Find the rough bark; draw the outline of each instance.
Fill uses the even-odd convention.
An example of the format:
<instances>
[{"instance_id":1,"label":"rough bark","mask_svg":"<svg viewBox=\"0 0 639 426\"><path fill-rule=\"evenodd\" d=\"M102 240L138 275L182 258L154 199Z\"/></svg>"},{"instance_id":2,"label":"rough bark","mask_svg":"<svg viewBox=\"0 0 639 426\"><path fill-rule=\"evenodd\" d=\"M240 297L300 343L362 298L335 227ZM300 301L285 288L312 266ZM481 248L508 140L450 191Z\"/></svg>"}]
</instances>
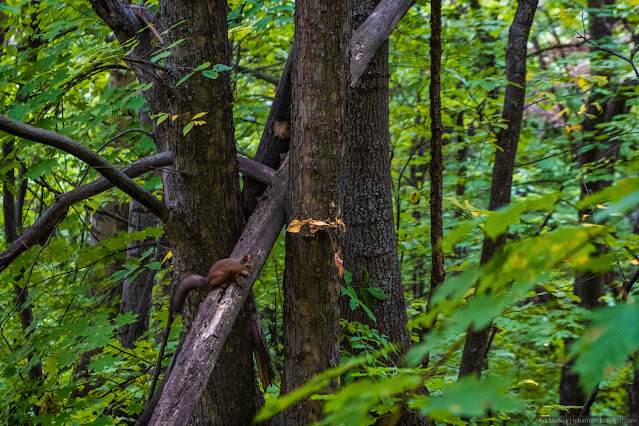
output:
<instances>
[{"instance_id":1,"label":"rough bark","mask_svg":"<svg viewBox=\"0 0 639 426\"><path fill-rule=\"evenodd\" d=\"M239 257L251 252L254 260L253 268L242 287L230 285L221 296L221 289L213 290L200 306L199 311L183 344L183 348L172 364L172 370L166 383L155 393L160 396L150 424L156 425L178 425L187 424L195 406L201 397L210 375L217 365L222 346L229 333L236 318L249 294L251 287L264 264L279 234L284 223L288 176L288 163L284 163L275 178L271 187L262 198L260 204L250 219L239 241L230 256ZM233 424L251 424L252 418L242 420L234 417L228 417L220 424L228 424L231 418ZM139 424L146 424L141 417Z\"/></svg>"},{"instance_id":2,"label":"rough bark","mask_svg":"<svg viewBox=\"0 0 639 426\"><path fill-rule=\"evenodd\" d=\"M520 0L509 32L508 43L506 49L506 76L509 83L506 89L502 117L508 127L499 132L493 170L489 206L489 210L495 210L510 203L513 172L522 120L525 96L527 43L530 30L537 6L538 0ZM481 330L468 329L460 366L459 377L471 374L480 374L488 346L492 326L490 325ZM480 263L485 264L497 253L502 249L506 242L506 235L502 234L494 241L488 238L484 240Z\"/></svg>"},{"instance_id":3,"label":"rough bark","mask_svg":"<svg viewBox=\"0 0 639 426\"><path fill-rule=\"evenodd\" d=\"M230 45L228 41L227 6L225 1L194 0L178 2L164 0L160 2L159 28L170 29L163 38L167 46L184 38L188 41L174 46L164 64L169 71L162 76L165 92L166 112L180 115L176 121L167 120L156 129L174 155L175 172L163 174L165 198L172 215L164 228L173 249L173 263L176 281L191 273L203 275L216 260L228 257L240 235L244 224L241 204L232 111L232 97L229 73L221 73L214 81L197 73L178 86L175 85L190 71L205 62L230 64ZM192 404L198 403L193 421L209 425L223 424L228 418L245 424L251 421L262 401L262 397L256 384L251 346L247 344L248 326L247 319L241 315L236 322L210 378L209 385ZM190 330L204 291L190 293L183 318L186 330ZM201 112L208 112L203 118L205 125L195 127L185 136L182 130L194 115ZM210 370L200 370L202 377L208 377ZM193 359L201 368L205 368L201 359Z\"/></svg>"},{"instance_id":4,"label":"rough bark","mask_svg":"<svg viewBox=\"0 0 639 426\"><path fill-rule=\"evenodd\" d=\"M394 224L391 190L390 155L388 72L388 43L384 43L372 59L358 86L347 91L346 135L347 145L344 155L340 188L343 201L343 219L346 226L346 233L340 232L340 241L345 269L353 274L352 285L361 296L366 286L378 287L386 296L386 300L377 300L371 297L365 299L376 318L376 323L361 309L351 310L347 296L340 297L340 313L342 318L368 325L387 335L390 341L399 344L400 353L404 353L410 345L410 337L406 326L407 320ZM353 28L359 27L374 9L379 0L351 0L351 16ZM363 285L365 269L369 277L369 282Z\"/></svg>"},{"instance_id":5,"label":"rough bark","mask_svg":"<svg viewBox=\"0 0 639 426\"><path fill-rule=\"evenodd\" d=\"M292 75L293 96L292 133L290 155L291 167L289 185L288 219L334 219L341 216L339 201L339 175L344 146L343 125L348 53L348 1L301 0L296 2L295 17L297 58ZM282 383L282 392L287 393L300 386L314 375L339 363L338 314L339 280L333 256L337 253L336 233L322 229L312 235L306 224L299 233L286 233L286 267L284 281L284 361ZM307 424L319 420L321 413L320 402L306 400L295 405L285 413L287 424Z\"/></svg>"},{"instance_id":6,"label":"rough bark","mask_svg":"<svg viewBox=\"0 0 639 426\"><path fill-rule=\"evenodd\" d=\"M280 80L254 159L259 162L275 170L279 168L283 157L289 150L290 134L290 115L292 90L291 83L291 73L295 56L295 48L293 44ZM246 218L250 217L256 206L259 198L264 192L267 186L263 183L259 182L254 179L247 178L243 186L244 213Z\"/></svg>"}]
</instances>

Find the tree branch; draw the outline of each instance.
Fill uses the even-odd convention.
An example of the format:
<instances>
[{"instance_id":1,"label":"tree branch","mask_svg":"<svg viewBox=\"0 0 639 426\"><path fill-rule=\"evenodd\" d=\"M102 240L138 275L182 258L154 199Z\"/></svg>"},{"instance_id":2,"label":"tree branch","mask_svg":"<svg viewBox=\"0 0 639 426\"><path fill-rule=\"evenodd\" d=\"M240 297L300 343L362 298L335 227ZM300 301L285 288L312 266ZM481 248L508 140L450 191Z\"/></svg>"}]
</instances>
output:
<instances>
[{"instance_id":1,"label":"tree branch","mask_svg":"<svg viewBox=\"0 0 639 426\"><path fill-rule=\"evenodd\" d=\"M277 86L280 83L278 78L265 73L255 69L248 68L242 65L236 64L233 69L237 72L248 73L254 76L259 79L266 81Z\"/></svg>"},{"instance_id":2,"label":"tree branch","mask_svg":"<svg viewBox=\"0 0 639 426\"><path fill-rule=\"evenodd\" d=\"M0 254L0 272L7 268L15 259L40 241L45 239L60 221L64 218L69 207L74 204L114 187L106 178L101 178L56 197L56 201L50 206L36 222L19 236L17 241ZM173 157L171 152L165 152L137 160L120 172L132 178L157 168L173 165ZM238 157L239 171L266 184L270 183L275 175L275 171L251 159L244 157Z\"/></svg>"},{"instance_id":3,"label":"tree branch","mask_svg":"<svg viewBox=\"0 0 639 426\"><path fill-rule=\"evenodd\" d=\"M244 174L266 185L270 184L275 176L276 172L271 168L252 159L246 157L238 156L238 163L239 171Z\"/></svg>"},{"instance_id":4,"label":"tree branch","mask_svg":"<svg viewBox=\"0 0 639 426\"><path fill-rule=\"evenodd\" d=\"M65 216L69 206L114 187L106 178L100 178L94 181L56 197L56 201L48 208L36 222L19 236L17 241L0 254L0 272L7 268L19 255L28 250L40 240L44 239ZM171 165L173 159L170 151L138 160L120 172L131 178L136 177L155 168Z\"/></svg>"},{"instance_id":5,"label":"tree branch","mask_svg":"<svg viewBox=\"0 0 639 426\"><path fill-rule=\"evenodd\" d=\"M629 63L638 78L639 78L639 71L637 67L634 62L634 56L639 50L639 43L631 50L629 58L624 55L620 54L613 50L606 47L601 46L586 38L585 34L578 34L577 38L583 39L585 42L590 44L599 50L607 52Z\"/></svg>"},{"instance_id":6,"label":"tree branch","mask_svg":"<svg viewBox=\"0 0 639 426\"><path fill-rule=\"evenodd\" d=\"M168 220L170 212L167 206L150 193L139 186L129 177L116 168L109 162L98 154L79 143L63 135L16 121L0 115L0 130L15 136L51 146L64 151L83 161L94 168L112 184L145 206L163 222Z\"/></svg>"},{"instance_id":7,"label":"tree branch","mask_svg":"<svg viewBox=\"0 0 639 426\"><path fill-rule=\"evenodd\" d=\"M395 29L398 23L408 10L417 0L382 0L361 26L353 32L351 40L350 86L355 87L359 79L366 69L370 61L380 47Z\"/></svg>"}]
</instances>

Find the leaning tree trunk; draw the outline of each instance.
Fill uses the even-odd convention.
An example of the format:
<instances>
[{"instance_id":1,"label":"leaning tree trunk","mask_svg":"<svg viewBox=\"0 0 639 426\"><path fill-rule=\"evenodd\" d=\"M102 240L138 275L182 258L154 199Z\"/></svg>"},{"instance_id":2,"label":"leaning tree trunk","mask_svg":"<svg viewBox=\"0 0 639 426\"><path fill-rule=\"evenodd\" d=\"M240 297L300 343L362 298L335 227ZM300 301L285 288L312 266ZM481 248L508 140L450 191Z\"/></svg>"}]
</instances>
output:
<instances>
[{"instance_id":1,"label":"leaning tree trunk","mask_svg":"<svg viewBox=\"0 0 639 426\"><path fill-rule=\"evenodd\" d=\"M333 220L340 215L339 204L339 179L341 160L344 148L343 119L346 82L348 43L348 1L298 0L295 6L296 48L296 61L292 75L293 99L288 212L289 221L296 219ZM313 234L305 224L299 233L286 233L286 266L284 282L284 356L282 392L287 394L318 373L339 363L339 277L333 260L337 251L335 230L321 229ZM307 400L295 405L284 414L286 424L308 424L319 420L321 413L320 402Z\"/></svg>"},{"instance_id":2,"label":"leaning tree trunk","mask_svg":"<svg viewBox=\"0 0 639 426\"><path fill-rule=\"evenodd\" d=\"M496 150L491 187L489 210L495 210L510 203L513 172L521 125L525 98L527 43L530 30L537 6L538 0L520 0L509 32L508 43L506 49L506 75L509 83L506 89L502 117L508 127L500 131L496 145L500 148ZM474 373L480 375L484 359L487 351L492 324L480 330L468 329L460 366L459 377ZM494 241L488 238L484 242L480 262L485 265L497 252L501 251L506 242L506 235L502 234Z\"/></svg>"},{"instance_id":3,"label":"leaning tree trunk","mask_svg":"<svg viewBox=\"0 0 639 426\"><path fill-rule=\"evenodd\" d=\"M343 219L346 226L346 233L340 232L340 243L343 255L344 268L352 273L352 285L360 296L364 298L375 317L375 322L361 309L351 310L349 303L350 299L343 295L340 300L340 313L342 318L367 325L388 336L389 340L399 344L399 354L404 353L410 345L410 338L407 328L407 320L394 224L391 190L390 155L388 67L388 42L385 42L376 53L356 87L350 88L347 93L346 134L347 144L343 160L340 188L343 201ZM375 8L379 0L352 0L351 11L353 29L359 27ZM383 300L377 300L367 292L366 287L377 287L387 297ZM363 281L367 272L368 282Z\"/></svg>"}]
</instances>

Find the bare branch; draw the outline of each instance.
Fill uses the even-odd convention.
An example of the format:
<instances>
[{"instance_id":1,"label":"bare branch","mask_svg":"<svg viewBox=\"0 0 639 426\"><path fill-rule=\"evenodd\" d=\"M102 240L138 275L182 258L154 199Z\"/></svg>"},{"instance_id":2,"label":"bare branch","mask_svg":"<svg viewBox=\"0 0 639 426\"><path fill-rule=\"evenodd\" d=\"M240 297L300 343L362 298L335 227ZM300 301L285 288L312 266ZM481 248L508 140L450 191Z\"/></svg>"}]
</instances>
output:
<instances>
[{"instance_id":1,"label":"bare branch","mask_svg":"<svg viewBox=\"0 0 639 426\"><path fill-rule=\"evenodd\" d=\"M109 162L98 154L79 143L63 135L13 120L0 115L0 130L15 136L51 146L62 150L83 161L95 169L114 185L149 209L153 213L164 223L168 220L170 212L167 206L150 193L138 185L129 177L116 168Z\"/></svg>"},{"instance_id":2,"label":"bare branch","mask_svg":"<svg viewBox=\"0 0 639 426\"><path fill-rule=\"evenodd\" d=\"M553 50L569 48L576 48L583 47L585 43L568 43L566 44L559 44L550 46L543 48L541 48L535 51L528 53L528 57L539 55L545 52Z\"/></svg>"},{"instance_id":3,"label":"bare branch","mask_svg":"<svg viewBox=\"0 0 639 426\"><path fill-rule=\"evenodd\" d=\"M248 73L254 76L259 79L266 81L277 86L280 83L278 78L265 73L255 69L248 68L242 65L236 64L233 69L237 72Z\"/></svg>"},{"instance_id":4,"label":"bare branch","mask_svg":"<svg viewBox=\"0 0 639 426\"><path fill-rule=\"evenodd\" d=\"M126 62L129 62L143 65L160 70L166 72L170 71L169 70L168 68L161 65L144 60L125 55L125 56L121 57L120 59Z\"/></svg>"},{"instance_id":5,"label":"bare branch","mask_svg":"<svg viewBox=\"0 0 639 426\"><path fill-rule=\"evenodd\" d=\"M103 177L63 194L56 196L56 200L33 225L21 234L16 242L0 254L0 272L7 268L19 255L28 250L39 241L44 240L61 220L65 217L67 211L70 206L114 187L108 180ZM173 161L172 152L165 152L137 160L120 172L131 178L137 177L144 173L162 167L171 166ZM239 171L265 184L269 184L275 175L275 171L251 159L238 156Z\"/></svg>"},{"instance_id":6,"label":"bare branch","mask_svg":"<svg viewBox=\"0 0 639 426\"><path fill-rule=\"evenodd\" d=\"M370 61L377 51L380 46L385 42L396 27L398 23L412 5L417 1L415 0L382 0L362 25L353 32L351 42L350 86L355 87L359 79L366 69Z\"/></svg>"},{"instance_id":7,"label":"bare branch","mask_svg":"<svg viewBox=\"0 0 639 426\"><path fill-rule=\"evenodd\" d=\"M238 161L239 171L244 174L264 184L269 184L273 179L275 175L275 171L269 167L254 160L246 157L238 156Z\"/></svg>"},{"instance_id":8,"label":"bare branch","mask_svg":"<svg viewBox=\"0 0 639 426\"><path fill-rule=\"evenodd\" d=\"M639 78L639 71L637 67L634 62L633 58L639 49L639 44L633 48L629 57L623 56L625 55L620 54L613 50L599 45L586 38L584 34L578 34L577 37L583 40L593 46L597 49L607 52L629 63L634 71L637 77Z\"/></svg>"},{"instance_id":9,"label":"bare branch","mask_svg":"<svg viewBox=\"0 0 639 426\"><path fill-rule=\"evenodd\" d=\"M57 197L55 202L48 208L36 222L19 236L17 241L0 254L0 271L6 269L13 260L49 235L58 223L64 218L69 207L74 204L114 187L106 178L100 178L96 180ZM173 159L170 151L138 160L119 172L131 178L135 177L159 167L171 165Z\"/></svg>"}]
</instances>

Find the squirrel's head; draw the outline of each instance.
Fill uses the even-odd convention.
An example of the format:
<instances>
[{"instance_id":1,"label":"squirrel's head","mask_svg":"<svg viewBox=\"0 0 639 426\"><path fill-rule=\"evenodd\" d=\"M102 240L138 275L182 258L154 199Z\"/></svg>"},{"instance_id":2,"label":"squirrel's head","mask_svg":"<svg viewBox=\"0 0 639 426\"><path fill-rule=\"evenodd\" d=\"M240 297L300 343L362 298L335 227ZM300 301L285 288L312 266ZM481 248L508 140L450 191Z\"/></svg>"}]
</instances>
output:
<instances>
[{"instance_id":1,"label":"squirrel's head","mask_svg":"<svg viewBox=\"0 0 639 426\"><path fill-rule=\"evenodd\" d=\"M251 254L249 254L244 256L243 256L241 260L242 265L248 268L252 267L253 265L253 259Z\"/></svg>"}]
</instances>

